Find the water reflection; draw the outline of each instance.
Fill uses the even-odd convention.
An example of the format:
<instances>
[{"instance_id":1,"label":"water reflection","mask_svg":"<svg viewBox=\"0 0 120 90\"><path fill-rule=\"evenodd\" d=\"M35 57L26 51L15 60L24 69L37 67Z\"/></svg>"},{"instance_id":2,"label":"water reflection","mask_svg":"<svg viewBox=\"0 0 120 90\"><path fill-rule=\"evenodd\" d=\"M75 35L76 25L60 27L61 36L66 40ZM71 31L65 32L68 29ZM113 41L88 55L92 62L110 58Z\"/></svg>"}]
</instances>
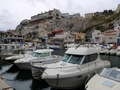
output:
<instances>
[{"instance_id":1,"label":"water reflection","mask_svg":"<svg viewBox=\"0 0 120 90\"><path fill-rule=\"evenodd\" d=\"M116 56L103 55L99 56L101 57L101 59L105 60L109 60L111 64L111 67L116 67L120 68L120 57Z\"/></svg>"},{"instance_id":2,"label":"water reflection","mask_svg":"<svg viewBox=\"0 0 120 90\"><path fill-rule=\"evenodd\" d=\"M31 86L31 90L44 90L42 89L46 90L50 90L50 88L48 84L43 80L39 80L33 79L32 82Z\"/></svg>"},{"instance_id":3,"label":"water reflection","mask_svg":"<svg viewBox=\"0 0 120 90\"><path fill-rule=\"evenodd\" d=\"M20 70L16 76L15 79L16 80L22 81L31 80L32 76L31 71L29 70Z\"/></svg>"},{"instance_id":4,"label":"water reflection","mask_svg":"<svg viewBox=\"0 0 120 90\"><path fill-rule=\"evenodd\" d=\"M72 90L85 90L84 86L81 86L81 87L73 89L69 89ZM67 89L62 89L52 88L49 90L65 90ZM68 88L67 90L69 90Z\"/></svg>"},{"instance_id":5,"label":"water reflection","mask_svg":"<svg viewBox=\"0 0 120 90\"><path fill-rule=\"evenodd\" d=\"M14 64L5 72L10 73L15 73L19 71L19 68L15 65Z\"/></svg>"}]
</instances>

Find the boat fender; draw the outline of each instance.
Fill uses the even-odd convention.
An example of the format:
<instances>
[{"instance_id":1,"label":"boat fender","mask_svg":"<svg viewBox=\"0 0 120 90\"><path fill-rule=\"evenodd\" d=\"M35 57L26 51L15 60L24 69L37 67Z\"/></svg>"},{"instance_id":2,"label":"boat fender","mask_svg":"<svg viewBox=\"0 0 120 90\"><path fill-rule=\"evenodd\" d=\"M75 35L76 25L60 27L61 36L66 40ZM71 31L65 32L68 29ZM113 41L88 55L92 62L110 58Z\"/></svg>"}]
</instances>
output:
<instances>
[{"instance_id":1,"label":"boat fender","mask_svg":"<svg viewBox=\"0 0 120 90\"><path fill-rule=\"evenodd\" d=\"M91 74L90 76L88 73L87 78L84 84L85 86L90 79L91 79Z\"/></svg>"},{"instance_id":2,"label":"boat fender","mask_svg":"<svg viewBox=\"0 0 120 90\"><path fill-rule=\"evenodd\" d=\"M93 75L97 74L97 71L95 71Z\"/></svg>"}]
</instances>

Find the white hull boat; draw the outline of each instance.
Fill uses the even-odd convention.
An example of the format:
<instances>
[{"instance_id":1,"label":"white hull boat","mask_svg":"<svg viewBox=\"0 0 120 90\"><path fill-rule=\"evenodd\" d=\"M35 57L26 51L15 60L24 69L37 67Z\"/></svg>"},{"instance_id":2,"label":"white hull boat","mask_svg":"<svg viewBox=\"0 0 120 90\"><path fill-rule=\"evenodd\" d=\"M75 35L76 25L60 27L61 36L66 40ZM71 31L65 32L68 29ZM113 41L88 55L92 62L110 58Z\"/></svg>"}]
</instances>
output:
<instances>
[{"instance_id":1,"label":"white hull boat","mask_svg":"<svg viewBox=\"0 0 120 90\"><path fill-rule=\"evenodd\" d=\"M7 57L14 55L14 53L18 52L16 53L19 54L20 52L25 50L24 45L20 44L0 44L0 48L1 46L0 50L1 52L0 53L0 57L1 59L5 59Z\"/></svg>"},{"instance_id":2,"label":"white hull boat","mask_svg":"<svg viewBox=\"0 0 120 90\"><path fill-rule=\"evenodd\" d=\"M11 56L5 58L6 61L11 62L12 62L18 59L31 56L33 52L34 50L35 52L35 48L28 48L25 53L26 54L15 54Z\"/></svg>"},{"instance_id":3,"label":"white hull boat","mask_svg":"<svg viewBox=\"0 0 120 90\"><path fill-rule=\"evenodd\" d=\"M40 66L44 68L44 70L41 76L41 79L44 79L50 86L50 87L54 88L63 89L70 89L79 87L83 85L84 85L87 80L88 76L92 77L95 73L96 72L98 72L105 67L110 67L110 62L107 60L101 60L99 56L101 49L100 47L89 47L81 46L77 48L69 48L65 53L62 60L56 63L45 65Z\"/></svg>"},{"instance_id":4,"label":"white hull boat","mask_svg":"<svg viewBox=\"0 0 120 90\"><path fill-rule=\"evenodd\" d=\"M41 66L41 65L45 65L53 63L56 63L62 59L61 55L58 59L58 56L57 56L53 58L52 59L47 61L43 61L42 63L36 62L37 63L33 62L35 63L31 62L30 63L32 75L34 79L39 79L37 80L41 79L41 76L44 70L46 70L42 67Z\"/></svg>"},{"instance_id":5,"label":"white hull boat","mask_svg":"<svg viewBox=\"0 0 120 90\"><path fill-rule=\"evenodd\" d=\"M16 65L21 69L25 69L30 70L31 68L30 62L35 63L40 63L49 61L53 60L57 60L55 61L60 60L61 56L57 55L52 55L53 50L51 49L37 49L39 50L35 50L34 52L31 56L19 59L18 59L13 63Z\"/></svg>"},{"instance_id":6,"label":"white hull boat","mask_svg":"<svg viewBox=\"0 0 120 90\"><path fill-rule=\"evenodd\" d=\"M120 56L120 51L119 51L115 54L118 56Z\"/></svg>"},{"instance_id":7,"label":"white hull boat","mask_svg":"<svg viewBox=\"0 0 120 90\"><path fill-rule=\"evenodd\" d=\"M117 51L117 49L111 49L110 51L110 55L116 55Z\"/></svg>"},{"instance_id":8,"label":"white hull boat","mask_svg":"<svg viewBox=\"0 0 120 90\"><path fill-rule=\"evenodd\" d=\"M118 46L117 49L118 50L116 54L118 56L120 56L120 46Z\"/></svg>"},{"instance_id":9,"label":"white hull boat","mask_svg":"<svg viewBox=\"0 0 120 90\"><path fill-rule=\"evenodd\" d=\"M91 78L88 82L85 87L86 90L120 90L120 69L118 68L104 68L101 73L97 74Z\"/></svg>"}]
</instances>

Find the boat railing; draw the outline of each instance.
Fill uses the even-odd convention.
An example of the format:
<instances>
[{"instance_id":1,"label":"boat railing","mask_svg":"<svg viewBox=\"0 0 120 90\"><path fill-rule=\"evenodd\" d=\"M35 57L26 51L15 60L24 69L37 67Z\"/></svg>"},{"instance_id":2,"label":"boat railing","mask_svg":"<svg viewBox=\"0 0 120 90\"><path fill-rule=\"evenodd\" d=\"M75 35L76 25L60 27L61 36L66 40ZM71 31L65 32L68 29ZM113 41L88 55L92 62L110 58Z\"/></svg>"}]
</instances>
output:
<instances>
[{"instance_id":1,"label":"boat railing","mask_svg":"<svg viewBox=\"0 0 120 90\"><path fill-rule=\"evenodd\" d=\"M46 69L61 69L61 70L65 68L75 67L81 71L84 69L82 68L87 68L89 72L89 70L91 65L95 68L94 70L97 70L98 69L98 65L101 64L100 68L101 67L106 67L107 63L107 62L104 61L106 60L102 60L104 62L101 62L101 60L98 60L97 62L88 63L84 65L79 65L71 66L67 66L65 67L64 65L60 67L50 67ZM88 67L85 66L88 65ZM95 66L93 66L93 65L94 65Z\"/></svg>"}]
</instances>

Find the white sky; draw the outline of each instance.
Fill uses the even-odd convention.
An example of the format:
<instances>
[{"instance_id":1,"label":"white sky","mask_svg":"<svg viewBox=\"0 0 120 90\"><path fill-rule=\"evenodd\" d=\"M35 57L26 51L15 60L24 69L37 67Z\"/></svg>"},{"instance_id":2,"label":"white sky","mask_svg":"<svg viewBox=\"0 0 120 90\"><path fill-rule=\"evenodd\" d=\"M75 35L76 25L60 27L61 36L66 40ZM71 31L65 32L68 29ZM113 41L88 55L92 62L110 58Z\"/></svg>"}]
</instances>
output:
<instances>
[{"instance_id":1,"label":"white sky","mask_svg":"<svg viewBox=\"0 0 120 90\"><path fill-rule=\"evenodd\" d=\"M5 31L9 29L15 29L17 25L19 25L22 20L26 19L30 19L31 17L32 16L37 15L39 13L55 9L57 9L61 11L61 13L67 13L71 14L80 13L82 17L83 16L87 13L90 13L98 11L108 10L113 9L111 10L116 10L116 9L119 3L120 5L120 0L0 0L0 30Z\"/></svg>"}]
</instances>

